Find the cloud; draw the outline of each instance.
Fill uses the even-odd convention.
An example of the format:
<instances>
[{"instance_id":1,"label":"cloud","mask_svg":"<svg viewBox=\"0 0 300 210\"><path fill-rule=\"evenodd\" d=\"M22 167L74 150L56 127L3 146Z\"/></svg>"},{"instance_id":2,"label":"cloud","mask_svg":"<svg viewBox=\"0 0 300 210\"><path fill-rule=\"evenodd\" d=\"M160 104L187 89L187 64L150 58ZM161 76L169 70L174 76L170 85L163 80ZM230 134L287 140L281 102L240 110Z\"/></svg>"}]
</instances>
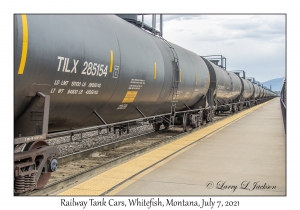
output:
<instances>
[{"instance_id":1,"label":"cloud","mask_svg":"<svg viewBox=\"0 0 300 210\"><path fill-rule=\"evenodd\" d=\"M228 68L235 69L242 69L246 70L248 75L256 78L260 81L265 81L277 77L281 77L285 75L285 15L204 15L198 19L186 17L182 20L181 15L178 18L174 17L170 18L164 25L164 37L168 40L200 55L221 54L227 58Z\"/></svg>"},{"instance_id":2,"label":"cloud","mask_svg":"<svg viewBox=\"0 0 300 210\"><path fill-rule=\"evenodd\" d=\"M197 19L186 17L183 20L181 16L177 17L179 18L172 17L171 22L165 24L163 28L170 27L174 27L184 21L184 30L189 30L193 32L188 35L198 36L198 40L215 42L218 41L236 39L253 39L260 38L266 40L274 39L285 35L285 27L284 23L285 19L285 16L264 16L234 15L226 15L222 16L218 15L211 15L209 16L201 16L201 18Z\"/></svg>"}]
</instances>

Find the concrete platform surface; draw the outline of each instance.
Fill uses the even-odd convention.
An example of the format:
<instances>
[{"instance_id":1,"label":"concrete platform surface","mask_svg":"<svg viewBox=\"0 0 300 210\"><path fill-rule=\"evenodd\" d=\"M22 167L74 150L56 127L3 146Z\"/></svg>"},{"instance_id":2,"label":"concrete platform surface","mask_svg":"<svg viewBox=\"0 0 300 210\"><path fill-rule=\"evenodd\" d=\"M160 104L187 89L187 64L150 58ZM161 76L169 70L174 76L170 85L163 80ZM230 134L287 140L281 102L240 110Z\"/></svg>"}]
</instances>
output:
<instances>
[{"instance_id":1,"label":"concrete platform surface","mask_svg":"<svg viewBox=\"0 0 300 210\"><path fill-rule=\"evenodd\" d=\"M239 195L286 195L286 141L282 119L279 98L276 98L257 109L249 114L216 132L208 136L189 147L129 180L108 194L109 195L230 195L234 196Z\"/></svg>"}]
</instances>

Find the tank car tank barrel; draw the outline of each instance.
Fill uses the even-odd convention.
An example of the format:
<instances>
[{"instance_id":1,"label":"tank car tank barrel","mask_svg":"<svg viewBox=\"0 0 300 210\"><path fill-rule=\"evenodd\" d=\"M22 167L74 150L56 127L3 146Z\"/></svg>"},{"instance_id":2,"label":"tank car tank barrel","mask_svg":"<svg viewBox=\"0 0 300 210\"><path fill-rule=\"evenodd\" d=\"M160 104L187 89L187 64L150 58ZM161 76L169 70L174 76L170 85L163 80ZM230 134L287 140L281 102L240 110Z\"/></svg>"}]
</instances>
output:
<instances>
[{"instance_id":1,"label":"tank car tank barrel","mask_svg":"<svg viewBox=\"0 0 300 210\"><path fill-rule=\"evenodd\" d=\"M209 86L209 72L203 60L196 54L172 43L168 43L160 38L144 32L135 26L116 16L111 15L26 15L28 26L28 52L24 74L20 75L15 71L15 97L15 118L17 122L20 116L31 112L25 108L32 102L32 97L27 97L37 90L51 97L49 116L49 131L54 132L97 125L99 121L98 115L93 114L94 110L108 124L136 119L136 107L146 116L168 113L173 100L168 93L172 92L173 78L176 74L173 64L174 56L173 51L177 54L176 58L180 64L181 77L176 94L176 110L180 111L186 108L184 103L190 107L196 103L198 99L205 95ZM21 17L16 15L16 26L21 26ZM30 134L23 130L15 132L25 136ZM196 75L201 75L196 83L195 79ZM16 38L17 42L22 42L21 38ZM19 49L21 44L17 44Z\"/></svg>"}]
</instances>

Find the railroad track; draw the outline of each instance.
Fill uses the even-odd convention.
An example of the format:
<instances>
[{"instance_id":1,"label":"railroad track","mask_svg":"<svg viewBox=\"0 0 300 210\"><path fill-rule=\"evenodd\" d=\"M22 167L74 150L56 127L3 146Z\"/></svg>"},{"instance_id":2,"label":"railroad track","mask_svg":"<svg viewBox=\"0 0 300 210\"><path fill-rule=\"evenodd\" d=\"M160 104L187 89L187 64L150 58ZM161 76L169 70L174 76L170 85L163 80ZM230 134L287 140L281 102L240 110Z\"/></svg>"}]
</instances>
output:
<instances>
[{"instance_id":1,"label":"railroad track","mask_svg":"<svg viewBox=\"0 0 300 210\"><path fill-rule=\"evenodd\" d=\"M124 139L97 147L61 157L58 159L59 167L57 171L53 173L47 185L41 189L21 194L22 196L45 195L50 195L73 184L80 183L80 180L86 179L103 172L113 167L145 153L153 149L161 146L193 132L215 123L226 118L226 117L231 116L228 112L215 117L213 122L195 129L189 132L183 132L181 126L176 126L170 130L163 129L157 132L150 132L137 136Z\"/></svg>"}]
</instances>

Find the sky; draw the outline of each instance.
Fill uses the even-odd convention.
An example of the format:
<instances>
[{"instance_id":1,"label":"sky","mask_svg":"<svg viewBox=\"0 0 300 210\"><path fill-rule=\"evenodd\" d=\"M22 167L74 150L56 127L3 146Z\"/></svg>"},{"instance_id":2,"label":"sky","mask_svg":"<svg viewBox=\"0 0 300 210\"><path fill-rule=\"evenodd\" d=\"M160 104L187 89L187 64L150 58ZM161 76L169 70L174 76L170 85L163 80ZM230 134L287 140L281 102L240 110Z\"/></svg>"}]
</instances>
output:
<instances>
[{"instance_id":1,"label":"sky","mask_svg":"<svg viewBox=\"0 0 300 210\"><path fill-rule=\"evenodd\" d=\"M246 77L253 77L258 81L262 82L285 76L286 34L286 15L282 14L274 15L188 15L163 15L163 37L167 40L196 53L201 56L210 55L222 55L226 57L227 65L227 70L244 70L246 73ZM148 15L144 17L145 24L152 25L152 16ZM156 27L159 31L159 15L156 18ZM141 21L141 16L137 18Z\"/></svg>"}]
</instances>

